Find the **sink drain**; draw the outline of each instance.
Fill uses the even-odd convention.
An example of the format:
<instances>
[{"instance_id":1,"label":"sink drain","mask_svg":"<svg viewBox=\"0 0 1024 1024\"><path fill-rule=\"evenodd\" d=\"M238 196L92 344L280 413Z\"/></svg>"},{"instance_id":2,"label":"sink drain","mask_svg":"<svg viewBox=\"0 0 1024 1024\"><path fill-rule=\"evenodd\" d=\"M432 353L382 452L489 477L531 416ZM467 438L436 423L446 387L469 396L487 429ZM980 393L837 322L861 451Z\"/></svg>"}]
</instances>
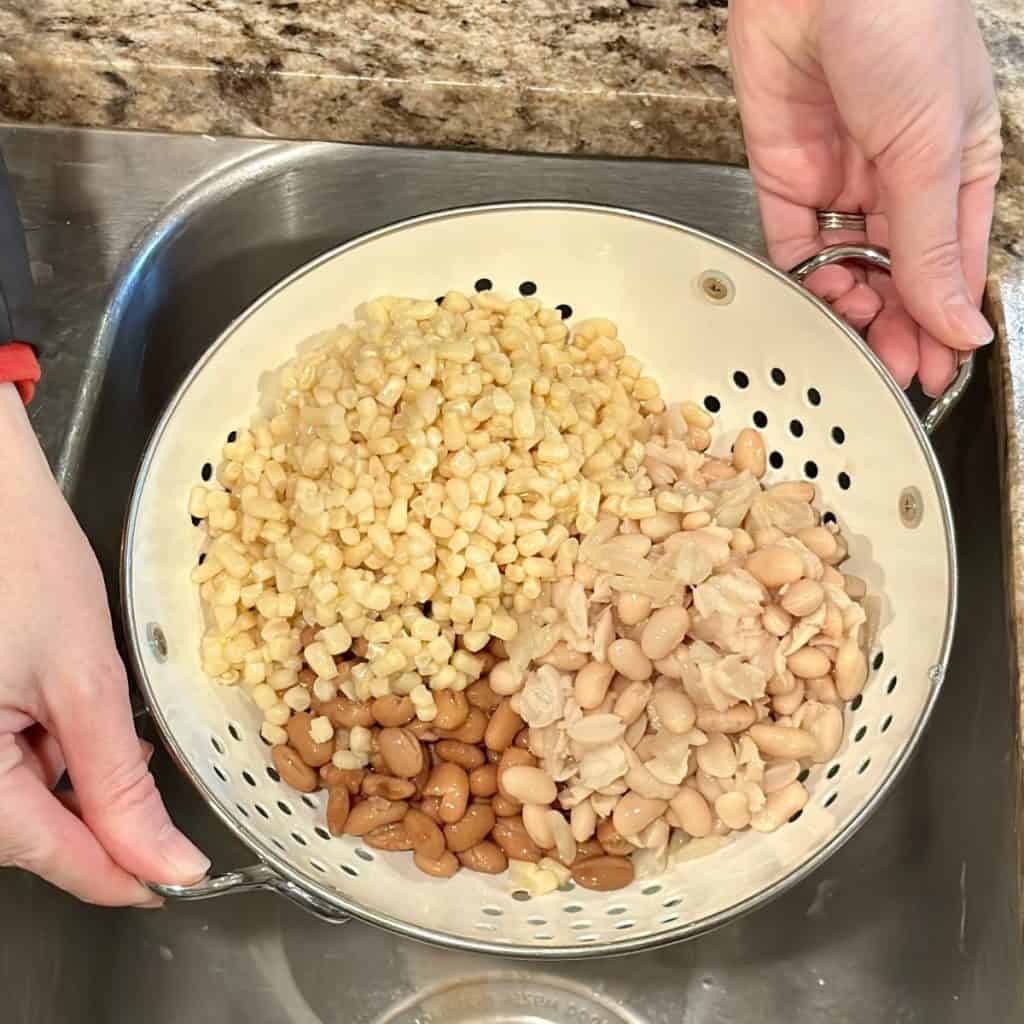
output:
<instances>
[{"instance_id":1,"label":"sink drain","mask_svg":"<svg viewBox=\"0 0 1024 1024\"><path fill-rule=\"evenodd\" d=\"M535 976L500 974L446 982L421 991L386 1012L374 1024L643 1024L642 1019L582 986L558 980L539 979Z\"/></svg>"}]
</instances>

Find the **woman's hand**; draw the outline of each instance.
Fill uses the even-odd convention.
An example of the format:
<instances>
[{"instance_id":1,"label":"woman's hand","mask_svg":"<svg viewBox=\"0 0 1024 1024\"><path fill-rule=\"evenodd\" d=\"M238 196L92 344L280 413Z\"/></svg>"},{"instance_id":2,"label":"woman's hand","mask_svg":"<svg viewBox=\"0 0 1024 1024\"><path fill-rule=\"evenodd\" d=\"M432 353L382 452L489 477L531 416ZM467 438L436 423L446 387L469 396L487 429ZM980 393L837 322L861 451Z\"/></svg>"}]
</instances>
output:
<instances>
[{"instance_id":1,"label":"woman's hand","mask_svg":"<svg viewBox=\"0 0 1024 1024\"><path fill-rule=\"evenodd\" d=\"M867 329L867 341L904 388L917 373L925 393L938 394L954 375L958 351L969 351L992 340L992 330L978 310L984 284L995 186L1000 171L1000 123L989 62L969 0L731 0L729 39L743 128L770 255L779 266L790 267L829 243L866 238L855 231L818 232L815 213L825 209L867 213L866 240L891 249L894 274L827 267L811 277L810 286L854 326Z\"/></svg>"},{"instance_id":2,"label":"woman's hand","mask_svg":"<svg viewBox=\"0 0 1024 1024\"><path fill-rule=\"evenodd\" d=\"M171 824L148 770L146 752L134 731L125 672L115 649L103 580L95 557L54 482L13 385L0 383L0 865L16 865L35 873L84 900L105 905L156 906L161 902L136 879L170 883L193 882L205 873L210 862ZM75 791L60 799L51 790L66 768Z\"/></svg>"}]
</instances>

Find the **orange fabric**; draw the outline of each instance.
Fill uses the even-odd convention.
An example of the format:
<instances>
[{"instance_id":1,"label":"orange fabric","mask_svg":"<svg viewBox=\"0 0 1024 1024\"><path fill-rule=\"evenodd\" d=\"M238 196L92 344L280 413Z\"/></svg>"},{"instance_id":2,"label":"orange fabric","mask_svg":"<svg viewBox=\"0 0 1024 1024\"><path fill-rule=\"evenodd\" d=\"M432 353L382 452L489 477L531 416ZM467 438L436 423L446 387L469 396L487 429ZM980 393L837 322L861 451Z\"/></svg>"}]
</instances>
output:
<instances>
[{"instance_id":1,"label":"orange fabric","mask_svg":"<svg viewBox=\"0 0 1024 1024\"><path fill-rule=\"evenodd\" d=\"M35 386L41 376L41 371L35 355L31 347L21 342L13 342L0 346L0 383L14 383L23 401L28 404L33 397Z\"/></svg>"}]
</instances>

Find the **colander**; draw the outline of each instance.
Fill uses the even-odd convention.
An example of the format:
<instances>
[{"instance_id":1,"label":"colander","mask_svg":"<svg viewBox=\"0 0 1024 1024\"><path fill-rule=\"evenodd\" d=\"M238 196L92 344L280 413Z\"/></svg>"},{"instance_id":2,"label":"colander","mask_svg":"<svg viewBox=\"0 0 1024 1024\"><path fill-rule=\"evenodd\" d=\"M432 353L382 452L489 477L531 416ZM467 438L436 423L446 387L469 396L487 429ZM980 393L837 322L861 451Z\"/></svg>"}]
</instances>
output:
<instances>
[{"instance_id":1,"label":"colander","mask_svg":"<svg viewBox=\"0 0 1024 1024\"><path fill-rule=\"evenodd\" d=\"M403 222L357 239L313 261L273 288L227 328L188 375L161 418L145 453L130 504L123 549L123 596L128 648L151 715L174 757L216 813L259 859L248 869L209 877L193 886L153 886L166 897L202 898L257 889L273 889L327 921L355 918L449 947L524 957L565 958L624 953L698 935L768 901L816 869L863 824L893 783L921 735L943 681L956 615L956 566L952 517L941 473L927 436L958 399L970 376L969 362L922 422L862 339L799 284L816 267L848 258L888 268L884 250L834 245L787 275L720 239L665 219L620 209L561 203L528 203L452 210ZM205 533L190 522L186 498L231 431L248 425L257 406L263 375L291 358L303 339L352 319L357 304L382 293L426 297L475 288L537 295L572 321L594 315L608 316L669 400L696 400L715 415L715 451L725 454L740 428L755 424L771 452L766 480L813 479L823 515L837 518L850 543L850 570L865 578L880 608L869 681L862 695L846 708L846 737L835 759L809 771L810 803L775 834L743 833L721 849L616 892L598 893L571 886L534 900L507 880L463 870L446 882L425 877L406 854L371 851L355 837L333 838L325 829L325 792L301 796L279 782L259 733L261 714L240 689L212 684L200 669L201 610L189 573L200 554Z\"/></svg>"}]
</instances>

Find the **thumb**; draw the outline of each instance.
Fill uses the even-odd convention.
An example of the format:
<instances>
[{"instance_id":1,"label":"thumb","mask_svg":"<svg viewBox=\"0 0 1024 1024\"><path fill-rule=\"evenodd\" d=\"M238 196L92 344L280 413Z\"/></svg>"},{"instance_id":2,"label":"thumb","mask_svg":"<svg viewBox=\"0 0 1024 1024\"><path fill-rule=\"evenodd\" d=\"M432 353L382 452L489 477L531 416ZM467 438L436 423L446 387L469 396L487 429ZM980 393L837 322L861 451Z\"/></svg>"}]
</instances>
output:
<instances>
[{"instance_id":1,"label":"thumb","mask_svg":"<svg viewBox=\"0 0 1024 1024\"><path fill-rule=\"evenodd\" d=\"M901 155L878 169L888 221L894 283L905 308L922 328L949 348L969 351L992 341L993 331L972 300L963 269L957 217L960 179L958 158L935 162L931 156L925 161L918 156Z\"/></svg>"},{"instance_id":2,"label":"thumb","mask_svg":"<svg viewBox=\"0 0 1024 1024\"><path fill-rule=\"evenodd\" d=\"M57 701L52 702L51 714L84 821L112 858L127 871L147 881L172 884L191 883L206 874L211 862L173 825L165 809L134 730L125 674L119 660L113 656L104 668L87 670L62 688Z\"/></svg>"}]
</instances>

